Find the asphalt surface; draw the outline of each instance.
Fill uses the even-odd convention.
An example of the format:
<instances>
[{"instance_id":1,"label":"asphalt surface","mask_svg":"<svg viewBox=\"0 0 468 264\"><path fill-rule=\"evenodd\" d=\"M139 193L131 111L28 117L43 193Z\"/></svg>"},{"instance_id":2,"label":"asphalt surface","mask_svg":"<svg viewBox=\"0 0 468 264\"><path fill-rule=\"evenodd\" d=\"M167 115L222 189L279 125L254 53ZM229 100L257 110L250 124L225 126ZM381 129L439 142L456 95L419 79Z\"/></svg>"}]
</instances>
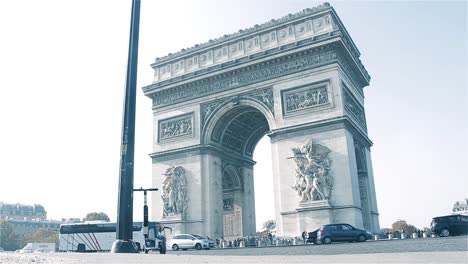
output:
<instances>
[{"instance_id":1,"label":"asphalt surface","mask_svg":"<svg viewBox=\"0 0 468 264\"><path fill-rule=\"evenodd\" d=\"M270 264L277 263L401 263L468 263L468 237L463 235L458 237L415 239L383 241L370 241L362 243L334 243L330 245L306 245L282 247L250 248L240 248L205 250L169 251L164 255L154 252L147 254L78 253L21 254L9 252L0 254L0 264L47 264L51 263L72 264L88 264L99 263L120 264L135 263L142 264L165 263L169 264L184 263L194 264L199 263L266 263Z\"/></svg>"},{"instance_id":2,"label":"asphalt surface","mask_svg":"<svg viewBox=\"0 0 468 264\"><path fill-rule=\"evenodd\" d=\"M329 245L317 245L311 244L295 246L275 247L251 248L235 248L204 250L199 251L193 250L181 251L183 250L176 251L168 250L166 254L174 254L181 255L185 254L196 255L215 255L248 256L281 255L327 255L350 254L364 254L387 253L418 252L427 252L468 251L468 236L456 236L454 237L438 238L400 239L386 240L346 243L333 243Z\"/></svg>"}]
</instances>

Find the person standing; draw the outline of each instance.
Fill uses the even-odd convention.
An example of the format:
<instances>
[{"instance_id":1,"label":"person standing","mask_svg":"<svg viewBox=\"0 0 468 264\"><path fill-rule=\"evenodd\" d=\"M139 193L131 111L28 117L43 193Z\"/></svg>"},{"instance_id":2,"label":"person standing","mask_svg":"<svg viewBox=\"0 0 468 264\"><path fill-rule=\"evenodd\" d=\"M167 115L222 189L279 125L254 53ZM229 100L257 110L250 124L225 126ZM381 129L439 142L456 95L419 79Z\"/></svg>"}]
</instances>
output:
<instances>
[{"instance_id":1,"label":"person standing","mask_svg":"<svg viewBox=\"0 0 468 264\"><path fill-rule=\"evenodd\" d=\"M305 245L307 241L307 232L305 230L302 232L302 236L304 243Z\"/></svg>"}]
</instances>

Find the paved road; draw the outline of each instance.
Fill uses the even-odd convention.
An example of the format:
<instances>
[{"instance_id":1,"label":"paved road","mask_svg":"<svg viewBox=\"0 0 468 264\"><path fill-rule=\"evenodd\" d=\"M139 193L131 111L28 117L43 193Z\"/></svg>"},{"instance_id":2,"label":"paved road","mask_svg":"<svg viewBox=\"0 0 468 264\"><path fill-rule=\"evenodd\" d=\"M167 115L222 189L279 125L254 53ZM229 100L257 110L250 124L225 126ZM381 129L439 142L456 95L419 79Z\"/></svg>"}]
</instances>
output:
<instances>
[{"instance_id":1,"label":"paved road","mask_svg":"<svg viewBox=\"0 0 468 264\"><path fill-rule=\"evenodd\" d=\"M167 250L168 254L176 254L181 255L185 254L196 255L220 255L243 256L285 255L326 255L349 254L361 254L411 252L432 252L436 251L440 252L453 251L468 251L468 236L455 236L457 237L416 239L409 239L401 240L401 239L374 241L369 241L362 243L333 243L330 245L317 245L311 244L298 246L280 247L252 248L243 248L207 250L198 251L194 250L180 251L175 251Z\"/></svg>"},{"instance_id":2,"label":"paved road","mask_svg":"<svg viewBox=\"0 0 468 264\"><path fill-rule=\"evenodd\" d=\"M169 264L184 263L196 264L201 263L266 263L270 264L279 263L389 263L468 263L468 236L461 237L417 239L369 242L361 243L340 243L329 245L312 245L263 248L249 248L214 250L188 251L169 251L165 256L157 253L147 254L73 253L31 254L7 253L0 253L0 264L21 264L25 263L36 264L54 263L69 264L91 264L98 263L121 264L135 263L142 264L165 263Z\"/></svg>"}]
</instances>

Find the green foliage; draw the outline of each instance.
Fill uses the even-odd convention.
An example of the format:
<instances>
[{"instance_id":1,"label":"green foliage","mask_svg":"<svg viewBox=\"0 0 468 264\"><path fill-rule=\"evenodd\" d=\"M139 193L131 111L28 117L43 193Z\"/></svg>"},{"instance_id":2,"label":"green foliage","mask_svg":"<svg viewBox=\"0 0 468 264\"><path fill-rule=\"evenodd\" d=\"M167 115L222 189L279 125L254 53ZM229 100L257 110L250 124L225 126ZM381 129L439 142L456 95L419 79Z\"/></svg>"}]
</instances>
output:
<instances>
[{"instance_id":1,"label":"green foliage","mask_svg":"<svg viewBox=\"0 0 468 264\"><path fill-rule=\"evenodd\" d=\"M59 239L59 232L56 230L49 229L44 228L40 228L33 234L32 235L30 240L33 242L50 243L58 243Z\"/></svg>"},{"instance_id":2,"label":"green foliage","mask_svg":"<svg viewBox=\"0 0 468 264\"><path fill-rule=\"evenodd\" d=\"M111 221L110 220L108 216L108 215L102 212L96 213L98 212L91 212L93 213L88 213L84 219L82 220L85 221L91 221L102 220L107 222Z\"/></svg>"},{"instance_id":3,"label":"green foliage","mask_svg":"<svg viewBox=\"0 0 468 264\"><path fill-rule=\"evenodd\" d=\"M391 232L396 232L394 231L402 232L402 229L406 234L410 234L417 231L417 228L414 226L407 223L406 220L398 220L392 224L392 227Z\"/></svg>"},{"instance_id":4,"label":"green foliage","mask_svg":"<svg viewBox=\"0 0 468 264\"><path fill-rule=\"evenodd\" d=\"M17 249L18 249L18 244L19 236L14 233L13 227L8 221L4 220L0 220L0 247L7 251L13 251Z\"/></svg>"}]
</instances>

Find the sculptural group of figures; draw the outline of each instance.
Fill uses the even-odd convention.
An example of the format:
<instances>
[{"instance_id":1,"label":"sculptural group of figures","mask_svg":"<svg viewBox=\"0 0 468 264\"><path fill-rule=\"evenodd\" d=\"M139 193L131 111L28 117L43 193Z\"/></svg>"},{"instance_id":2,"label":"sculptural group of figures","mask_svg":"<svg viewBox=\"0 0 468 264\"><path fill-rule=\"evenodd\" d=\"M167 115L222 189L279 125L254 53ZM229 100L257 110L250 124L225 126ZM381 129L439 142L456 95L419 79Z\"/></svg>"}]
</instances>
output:
<instances>
[{"instance_id":1,"label":"sculptural group of figures","mask_svg":"<svg viewBox=\"0 0 468 264\"><path fill-rule=\"evenodd\" d=\"M313 106L324 104L328 102L328 98L327 89L324 87L309 91L302 95L294 94L287 96L286 101L286 105L287 111L293 111L291 110L301 109Z\"/></svg>"},{"instance_id":2,"label":"sculptural group of figures","mask_svg":"<svg viewBox=\"0 0 468 264\"><path fill-rule=\"evenodd\" d=\"M167 176L163 182L162 188L163 212L163 216L167 216L181 214L185 214L187 207L187 183L184 169L179 166L176 167L172 166L166 170L166 172L162 175Z\"/></svg>"},{"instance_id":3,"label":"sculptural group of figures","mask_svg":"<svg viewBox=\"0 0 468 264\"><path fill-rule=\"evenodd\" d=\"M183 120L178 120L169 122L162 124L161 129L161 139L168 138L181 135L191 134L192 132L192 124L190 119L181 119Z\"/></svg>"},{"instance_id":4,"label":"sculptural group of figures","mask_svg":"<svg viewBox=\"0 0 468 264\"><path fill-rule=\"evenodd\" d=\"M301 198L301 202L307 202L317 200L328 200L330 197L333 184L333 179L329 173L331 161L328 157L330 150L326 147L313 142L313 140L309 140L306 144L298 148L292 148L294 156L290 158L293 158L296 164L295 175L295 184L291 187L298 192L298 194Z\"/></svg>"}]
</instances>

